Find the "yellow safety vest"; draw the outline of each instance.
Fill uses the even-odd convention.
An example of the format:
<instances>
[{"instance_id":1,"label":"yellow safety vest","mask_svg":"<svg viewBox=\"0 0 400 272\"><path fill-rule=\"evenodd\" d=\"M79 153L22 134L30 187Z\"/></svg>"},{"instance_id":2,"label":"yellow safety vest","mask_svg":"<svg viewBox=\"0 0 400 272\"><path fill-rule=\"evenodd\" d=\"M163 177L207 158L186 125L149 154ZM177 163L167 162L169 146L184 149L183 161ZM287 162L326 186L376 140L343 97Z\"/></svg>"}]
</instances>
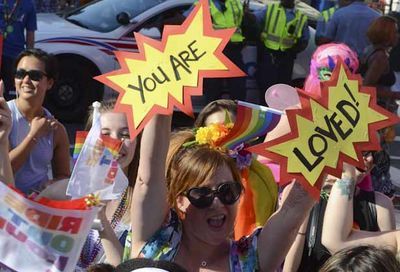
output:
<instances>
[{"instance_id":1,"label":"yellow safety vest","mask_svg":"<svg viewBox=\"0 0 400 272\"><path fill-rule=\"evenodd\" d=\"M307 16L297 10L295 12L295 18L289 22L286 21L286 10L279 4L277 3L268 5L268 6L265 18L265 24L264 29L261 35L261 38L266 48L274 50L279 50L284 51L293 47L301 36L304 26L307 21ZM292 29L291 33L288 32L289 29Z\"/></svg>"},{"instance_id":2,"label":"yellow safety vest","mask_svg":"<svg viewBox=\"0 0 400 272\"><path fill-rule=\"evenodd\" d=\"M243 18L243 6L240 0L225 0L226 11L222 12L215 6L214 1L210 1L210 12L212 17L213 25L214 29L219 29L232 28L236 27L236 31L231 38L231 42L242 42L244 39L244 35L243 37L241 29L241 25Z\"/></svg>"},{"instance_id":3,"label":"yellow safety vest","mask_svg":"<svg viewBox=\"0 0 400 272\"><path fill-rule=\"evenodd\" d=\"M329 20L333 15L336 10L336 7L332 7L330 8L325 10L321 13L325 22L328 22Z\"/></svg>"}]
</instances>

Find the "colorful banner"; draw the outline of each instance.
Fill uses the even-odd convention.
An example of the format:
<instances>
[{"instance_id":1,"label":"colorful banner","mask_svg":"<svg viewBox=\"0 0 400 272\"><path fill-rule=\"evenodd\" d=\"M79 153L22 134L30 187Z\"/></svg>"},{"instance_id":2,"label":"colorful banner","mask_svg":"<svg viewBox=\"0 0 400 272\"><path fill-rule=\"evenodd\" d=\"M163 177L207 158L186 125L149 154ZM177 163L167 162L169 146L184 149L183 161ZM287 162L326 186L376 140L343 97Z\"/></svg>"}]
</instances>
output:
<instances>
[{"instance_id":1,"label":"colorful banner","mask_svg":"<svg viewBox=\"0 0 400 272\"><path fill-rule=\"evenodd\" d=\"M78 154L77 159L70 178L66 194L76 198L82 197L91 193L95 193L99 195L100 199L105 200L118 199L128 185L128 180L117 162L117 158L122 142L107 136L101 136L101 131L99 118L96 119L90 131L84 140L85 133L78 133L77 138L78 142L75 144L74 155Z\"/></svg>"},{"instance_id":2,"label":"colorful banner","mask_svg":"<svg viewBox=\"0 0 400 272\"><path fill-rule=\"evenodd\" d=\"M301 95L302 109L286 110L290 126L291 132L272 141L251 147L247 150L269 158L280 163L281 179L283 183L289 182L294 178L301 182L314 196L318 196L322 180L325 174L331 174L337 177L341 176L343 163L346 162L360 168L365 168L362 151L380 150L380 147L377 130L399 123L399 118L395 115L378 106L376 102L376 88L361 87L362 80L360 76L351 74L340 60L330 80L322 83L322 92L320 97L307 97Z\"/></svg>"},{"instance_id":3,"label":"colorful banner","mask_svg":"<svg viewBox=\"0 0 400 272\"><path fill-rule=\"evenodd\" d=\"M152 116L159 113L170 115L176 107L192 117L191 95L202 95L203 87L203 78L208 77L216 78L221 77L237 77L246 75L224 55L222 51L235 31L235 28L213 30L208 0L200 0L183 24L179 26L164 26L162 41L150 39L136 32L135 37L140 53L132 53L120 51L114 52L122 69L99 76L95 78L120 93L115 108L118 112L125 112L127 115L131 137L135 138Z\"/></svg>"},{"instance_id":4,"label":"colorful banner","mask_svg":"<svg viewBox=\"0 0 400 272\"><path fill-rule=\"evenodd\" d=\"M43 205L26 198L9 188L0 182L0 269L8 269L12 271L37 272L40 271L49 272L74 271L77 262L83 245L98 211L96 207L86 210L58 209Z\"/></svg>"}]
</instances>

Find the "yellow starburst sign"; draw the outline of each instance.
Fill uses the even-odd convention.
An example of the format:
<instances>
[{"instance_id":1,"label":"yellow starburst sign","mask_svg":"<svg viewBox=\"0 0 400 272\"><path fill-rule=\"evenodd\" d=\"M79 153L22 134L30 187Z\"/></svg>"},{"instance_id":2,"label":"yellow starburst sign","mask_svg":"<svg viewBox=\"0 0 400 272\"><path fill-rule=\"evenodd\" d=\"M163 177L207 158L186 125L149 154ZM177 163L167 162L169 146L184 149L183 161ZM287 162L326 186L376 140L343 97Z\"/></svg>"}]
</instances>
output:
<instances>
[{"instance_id":1,"label":"yellow starburst sign","mask_svg":"<svg viewBox=\"0 0 400 272\"><path fill-rule=\"evenodd\" d=\"M139 53L132 53L117 51L115 54L121 66L119 70L96 77L96 79L111 87L120 93L115 110L127 113L131 137L135 137L155 113L171 114L175 105L187 114L192 115L191 95L202 95L202 82L204 77L229 77L244 76L244 73L223 55L222 51L236 29L213 30L212 24L207 0L201 0L195 7L183 24L179 26L165 26L161 41L154 40L137 33L135 35L139 49Z\"/></svg>"},{"instance_id":2,"label":"yellow starburst sign","mask_svg":"<svg viewBox=\"0 0 400 272\"><path fill-rule=\"evenodd\" d=\"M344 161L361 168L365 167L361 151L379 150L380 146L377 136L377 130L398 123L398 117L380 107L376 103L376 94L374 88L361 87L361 77L349 73L344 64L340 61L333 72L331 80L324 83L321 97L305 98L302 93L302 109L287 111L291 132L273 141L249 148L249 150L280 162L281 168L281 181L285 183L290 181L294 178L303 183L314 195L318 194L324 172L340 177Z\"/></svg>"}]
</instances>

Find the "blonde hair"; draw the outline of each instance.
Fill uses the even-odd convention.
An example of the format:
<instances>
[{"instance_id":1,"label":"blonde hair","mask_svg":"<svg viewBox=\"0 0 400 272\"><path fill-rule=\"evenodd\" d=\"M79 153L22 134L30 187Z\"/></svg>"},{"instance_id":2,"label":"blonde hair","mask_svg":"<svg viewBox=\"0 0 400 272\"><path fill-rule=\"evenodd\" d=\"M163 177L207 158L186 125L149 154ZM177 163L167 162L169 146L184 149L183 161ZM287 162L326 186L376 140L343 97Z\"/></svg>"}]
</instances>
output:
<instances>
[{"instance_id":1,"label":"blonde hair","mask_svg":"<svg viewBox=\"0 0 400 272\"><path fill-rule=\"evenodd\" d=\"M177 197L184 194L189 189L200 185L212 177L221 166L227 166L230 170L235 181L241 182L241 179L239 171L236 166L236 162L224 151L209 147L208 145L199 145L195 144L188 147L184 147L183 144L195 140L195 135L193 131L189 130L184 130L172 134L166 164L166 177L168 192L167 200L170 206L174 208L176 212L179 212L176 205L176 201Z\"/></svg>"},{"instance_id":2,"label":"blonde hair","mask_svg":"<svg viewBox=\"0 0 400 272\"><path fill-rule=\"evenodd\" d=\"M124 193L126 200L125 204L127 208L125 212L123 217L122 222L126 223L130 223L130 214L131 200L133 196L133 193L139 166L140 156L140 151L141 133L136 138L137 142L135 150L134 156L128 167L128 171L127 176L129 183L125 193ZM99 110L100 114L114 111L116 100L115 98L103 101L102 100ZM93 120L93 107L90 108L87 121L85 126L85 130L90 130Z\"/></svg>"}]
</instances>

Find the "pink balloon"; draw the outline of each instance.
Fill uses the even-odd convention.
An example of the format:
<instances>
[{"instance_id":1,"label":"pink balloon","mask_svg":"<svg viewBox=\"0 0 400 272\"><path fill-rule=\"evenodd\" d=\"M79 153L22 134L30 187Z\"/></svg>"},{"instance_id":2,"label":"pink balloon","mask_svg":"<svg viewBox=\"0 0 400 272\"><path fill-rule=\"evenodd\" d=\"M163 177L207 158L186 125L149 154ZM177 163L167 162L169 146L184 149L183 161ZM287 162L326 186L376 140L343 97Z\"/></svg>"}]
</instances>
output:
<instances>
[{"instance_id":1,"label":"pink balloon","mask_svg":"<svg viewBox=\"0 0 400 272\"><path fill-rule=\"evenodd\" d=\"M288 85L284 84L275 84L267 89L265 93L265 100L269 107L280 110L284 110L290 107L296 106L296 107L300 104L300 100L297 92L296 89Z\"/></svg>"}]
</instances>

